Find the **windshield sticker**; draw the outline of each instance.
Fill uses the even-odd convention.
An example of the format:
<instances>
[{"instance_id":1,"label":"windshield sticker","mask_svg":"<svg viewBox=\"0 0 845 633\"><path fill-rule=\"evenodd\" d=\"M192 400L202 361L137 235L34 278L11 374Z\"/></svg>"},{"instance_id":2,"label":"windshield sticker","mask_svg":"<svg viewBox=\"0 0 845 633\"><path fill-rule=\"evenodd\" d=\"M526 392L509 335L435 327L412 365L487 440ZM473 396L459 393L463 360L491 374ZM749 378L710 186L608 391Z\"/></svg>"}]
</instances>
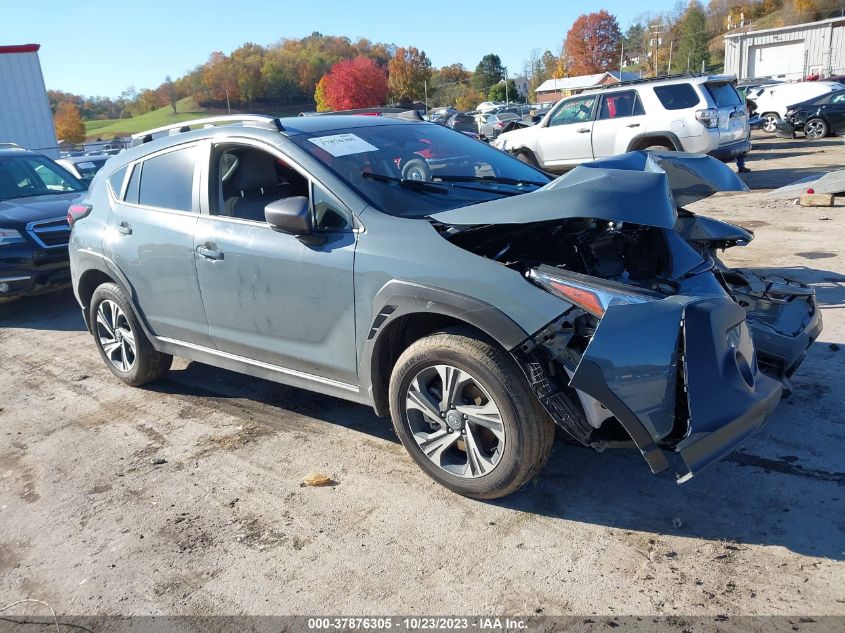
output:
<instances>
[{"instance_id":1,"label":"windshield sticker","mask_svg":"<svg viewBox=\"0 0 845 633\"><path fill-rule=\"evenodd\" d=\"M354 134L348 133L346 134L340 134L310 138L309 141L328 152L333 156L338 157L354 154L376 151L379 149Z\"/></svg>"}]
</instances>

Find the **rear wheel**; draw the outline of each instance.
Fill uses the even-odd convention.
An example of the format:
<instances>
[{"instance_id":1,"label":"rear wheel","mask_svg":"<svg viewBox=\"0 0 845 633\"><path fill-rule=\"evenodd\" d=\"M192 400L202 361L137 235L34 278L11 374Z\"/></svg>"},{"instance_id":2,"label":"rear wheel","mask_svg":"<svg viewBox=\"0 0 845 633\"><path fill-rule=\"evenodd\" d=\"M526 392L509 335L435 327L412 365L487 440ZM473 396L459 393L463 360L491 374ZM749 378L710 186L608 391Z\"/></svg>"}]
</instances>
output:
<instances>
[{"instance_id":1,"label":"rear wheel","mask_svg":"<svg viewBox=\"0 0 845 633\"><path fill-rule=\"evenodd\" d=\"M100 286L95 290L90 303L89 316L98 350L109 369L121 380L129 385L138 386L162 377L171 368L172 356L160 353L155 350L141 328L134 314L130 303L119 286L113 283L107 283Z\"/></svg>"},{"instance_id":2,"label":"rear wheel","mask_svg":"<svg viewBox=\"0 0 845 633\"><path fill-rule=\"evenodd\" d=\"M667 145L658 143L657 144L650 145L642 149L645 151L673 151L673 148Z\"/></svg>"},{"instance_id":3,"label":"rear wheel","mask_svg":"<svg viewBox=\"0 0 845 633\"><path fill-rule=\"evenodd\" d=\"M478 499L491 499L504 496L520 488L540 470L550 453L554 437L554 425L531 392L517 365L504 351L470 331L456 328L431 335L415 342L401 355L394 368L390 383L390 408L395 430L406 449L421 468L434 480L459 494Z\"/></svg>"},{"instance_id":4,"label":"rear wheel","mask_svg":"<svg viewBox=\"0 0 845 633\"><path fill-rule=\"evenodd\" d=\"M761 117L763 130L769 133L775 133L777 124L780 122L780 116L776 113L770 112L762 115Z\"/></svg>"},{"instance_id":5,"label":"rear wheel","mask_svg":"<svg viewBox=\"0 0 845 633\"><path fill-rule=\"evenodd\" d=\"M829 132L829 126L822 118L813 118L806 122L804 129L804 133L806 138L814 139L823 138L827 136Z\"/></svg>"}]
</instances>

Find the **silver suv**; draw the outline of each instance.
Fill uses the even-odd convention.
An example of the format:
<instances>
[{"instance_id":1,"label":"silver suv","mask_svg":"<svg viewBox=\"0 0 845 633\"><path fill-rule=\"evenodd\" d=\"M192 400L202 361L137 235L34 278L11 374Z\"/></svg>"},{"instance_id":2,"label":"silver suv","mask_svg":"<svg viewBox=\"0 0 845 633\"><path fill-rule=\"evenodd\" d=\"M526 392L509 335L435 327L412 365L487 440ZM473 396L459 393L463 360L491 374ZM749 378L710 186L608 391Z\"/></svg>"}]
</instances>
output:
<instances>
[{"instance_id":1,"label":"silver suv","mask_svg":"<svg viewBox=\"0 0 845 633\"><path fill-rule=\"evenodd\" d=\"M734 76L708 76L694 77L686 76L624 82L564 99L557 103L536 126L501 134L492 144L498 148L509 151L523 161L553 172L563 171L583 162L635 150L650 149L669 150L706 154L727 162L750 151L750 131L745 104L735 88Z\"/></svg>"},{"instance_id":2,"label":"silver suv","mask_svg":"<svg viewBox=\"0 0 845 633\"><path fill-rule=\"evenodd\" d=\"M390 416L399 439L424 471L447 488L474 498L495 498L516 490L538 471L552 450L555 423L587 447L636 446L654 473L667 468L672 455L686 478L730 452L765 423L821 324L812 288L723 267L715 249L747 243L753 236L741 228L683 211L683 205L719 190L744 190L744 185L728 167L706 156L637 152L579 167L558 180L466 135L433 123L376 116L329 115L283 119L252 117L242 125L141 135L139 145L111 159L95 178L85 199L70 208L72 282L87 324L106 366L125 383L139 386L165 375L175 355L369 405L381 416Z\"/></svg>"}]
</instances>

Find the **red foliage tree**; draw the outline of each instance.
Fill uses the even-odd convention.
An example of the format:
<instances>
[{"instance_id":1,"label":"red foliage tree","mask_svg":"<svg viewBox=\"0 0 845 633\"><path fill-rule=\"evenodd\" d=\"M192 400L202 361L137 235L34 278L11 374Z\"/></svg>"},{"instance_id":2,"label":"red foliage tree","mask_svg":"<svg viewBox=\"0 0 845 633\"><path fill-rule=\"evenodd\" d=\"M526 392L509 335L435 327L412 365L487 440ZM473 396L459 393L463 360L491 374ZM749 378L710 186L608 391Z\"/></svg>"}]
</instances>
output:
<instances>
[{"instance_id":1,"label":"red foliage tree","mask_svg":"<svg viewBox=\"0 0 845 633\"><path fill-rule=\"evenodd\" d=\"M371 107L385 103L388 93L388 82L386 72L373 60L366 57L360 56L353 59L340 61L333 65L329 71L320 82L321 88L319 97L326 106L333 110L340 110Z\"/></svg>"},{"instance_id":2,"label":"red foliage tree","mask_svg":"<svg viewBox=\"0 0 845 633\"><path fill-rule=\"evenodd\" d=\"M568 64L567 69L571 76L599 73L615 67L619 62L619 47L621 39L621 35L616 18L605 10L597 12L581 15L575 22L567 34L564 49Z\"/></svg>"}]
</instances>

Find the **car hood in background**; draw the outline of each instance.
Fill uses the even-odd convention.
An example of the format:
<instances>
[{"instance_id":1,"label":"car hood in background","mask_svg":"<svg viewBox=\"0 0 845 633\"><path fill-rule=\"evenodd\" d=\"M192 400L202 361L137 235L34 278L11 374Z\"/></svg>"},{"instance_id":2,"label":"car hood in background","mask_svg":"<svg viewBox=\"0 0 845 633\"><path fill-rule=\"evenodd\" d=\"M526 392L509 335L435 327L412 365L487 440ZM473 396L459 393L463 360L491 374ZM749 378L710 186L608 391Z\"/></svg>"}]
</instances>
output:
<instances>
[{"instance_id":1,"label":"car hood in background","mask_svg":"<svg viewBox=\"0 0 845 633\"><path fill-rule=\"evenodd\" d=\"M60 194L53 194L0 201L0 226L7 228L15 228L24 227L28 223L66 216L70 204L83 196L85 192L69 192Z\"/></svg>"},{"instance_id":2,"label":"car hood in background","mask_svg":"<svg viewBox=\"0 0 845 633\"><path fill-rule=\"evenodd\" d=\"M534 192L433 214L432 219L448 225L517 224L580 217L585 217L671 229L677 222L677 208L721 191L747 192L748 188L728 166L709 156L683 153L651 153L637 151L583 164Z\"/></svg>"}]
</instances>

